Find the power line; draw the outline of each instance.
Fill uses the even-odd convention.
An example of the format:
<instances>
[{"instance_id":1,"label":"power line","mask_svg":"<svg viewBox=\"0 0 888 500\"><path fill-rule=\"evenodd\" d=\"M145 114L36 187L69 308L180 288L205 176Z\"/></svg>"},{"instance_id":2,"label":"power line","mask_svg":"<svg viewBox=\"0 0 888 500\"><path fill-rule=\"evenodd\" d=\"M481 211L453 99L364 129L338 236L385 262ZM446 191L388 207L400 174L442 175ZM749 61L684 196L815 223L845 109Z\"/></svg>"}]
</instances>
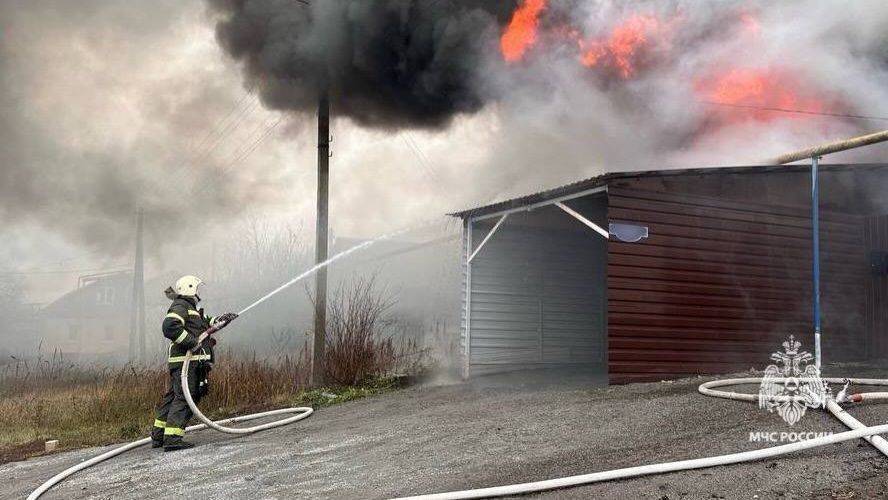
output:
<instances>
[{"instance_id":1,"label":"power line","mask_svg":"<svg viewBox=\"0 0 888 500\"><path fill-rule=\"evenodd\" d=\"M261 137L259 137L253 145L239 157L234 161L241 162L247 159L258 147L284 119L284 115L283 114L268 127Z\"/></svg>"},{"instance_id":2,"label":"power line","mask_svg":"<svg viewBox=\"0 0 888 500\"><path fill-rule=\"evenodd\" d=\"M45 261L39 264L32 265L32 267L40 268L55 267L61 266L63 264L67 264L88 261L93 256L105 253L105 250L92 250L80 256L69 257L57 260ZM4 273L1 270L0 273Z\"/></svg>"},{"instance_id":3,"label":"power line","mask_svg":"<svg viewBox=\"0 0 888 500\"><path fill-rule=\"evenodd\" d=\"M182 175L181 182L185 184L193 184L196 175L186 169L202 162L213 152L227 135L233 134L243 122L248 112L254 108L258 100L249 100L255 93L256 85L249 88L236 102L224 117L216 122L207 132L198 144L187 148L186 155L170 174L170 179ZM156 185L150 194L154 196L162 196L160 189L166 189Z\"/></svg>"},{"instance_id":4,"label":"power line","mask_svg":"<svg viewBox=\"0 0 888 500\"><path fill-rule=\"evenodd\" d=\"M409 131L404 133L404 134L411 146L417 153L420 158L431 168L431 162L426 154L419 147L411 133Z\"/></svg>"},{"instance_id":5,"label":"power line","mask_svg":"<svg viewBox=\"0 0 888 500\"><path fill-rule=\"evenodd\" d=\"M203 160L220 142L226 135L234 131L239 125L247 111L254 106L256 101L247 101L254 93L255 87L251 87L235 104L225 117L217 122L207 133L197 146L191 148L190 154L195 160L189 163L196 163ZM186 158L174 173L188 166L189 162Z\"/></svg>"},{"instance_id":6,"label":"power line","mask_svg":"<svg viewBox=\"0 0 888 500\"><path fill-rule=\"evenodd\" d=\"M861 115L822 112L774 107L759 106L753 105L729 103L714 101L698 101L706 104L738 108L750 109L766 111L813 115L828 116L869 120L888 121L888 117L884 117Z\"/></svg>"},{"instance_id":7,"label":"power line","mask_svg":"<svg viewBox=\"0 0 888 500\"><path fill-rule=\"evenodd\" d=\"M0 272L0 276L22 276L41 275L64 274L104 273L113 273L117 272L130 271L130 268L109 269L105 268L92 268L90 269L77 269L55 270L44 270L18 271Z\"/></svg>"},{"instance_id":8,"label":"power line","mask_svg":"<svg viewBox=\"0 0 888 500\"><path fill-rule=\"evenodd\" d=\"M223 129L220 135L198 160L199 161L207 157L208 154L220 144L221 144L226 135L229 135L237 130L243 123L256 106L259 101L257 100L253 100L245 107L241 111L235 120Z\"/></svg>"},{"instance_id":9,"label":"power line","mask_svg":"<svg viewBox=\"0 0 888 500\"><path fill-rule=\"evenodd\" d=\"M442 182L441 178L437 174L435 170L431 165L427 157L415 142L408 132L404 132L401 136L403 140L408 147L414 154L432 182L438 184Z\"/></svg>"},{"instance_id":10,"label":"power line","mask_svg":"<svg viewBox=\"0 0 888 500\"><path fill-rule=\"evenodd\" d=\"M199 163L205 159L221 144L225 137L233 133L237 130L256 107L258 100L249 101L255 90L255 85L241 96L224 117L211 128L207 132L197 144L193 144L187 148L195 159L191 161L185 160L173 171L172 176L177 175L187 167ZM118 272L130 270L129 268L119 269L89 268L87 269L32 270L18 271L0 271L0 276L7 277L18 276L79 274L101 272ZM242 160L249 156L270 133L267 129L260 138L247 147L242 146L234 151L234 154L242 153L240 157L235 157L231 162L232 164ZM90 256L100 254L101 250L95 250L83 257L63 259L55 262L58 263L85 260ZM276 127L280 119L271 128ZM45 267L52 264L47 264L39 267Z\"/></svg>"},{"instance_id":11,"label":"power line","mask_svg":"<svg viewBox=\"0 0 888 500\"><path fill-rule=\"evenodd\" d=\"M242 125L255 109L259 100L253 100L247 106L243 108L234 120L226 126L213 143L198 157L191 162L191 166L198 165L208 159L213 151L221 145L226 136L230 136ZM192 171L186 180L191 183L195 181L197 173Z\"/></svg>"},{"instance_id":12,"label":"power line","mask_svg":"<svg viewBox=\"0 0 888 500\"><path fill-rule=\"evenodd\" d=\"M255 87L251 87L236 103L223 119L211 129L207 131L207 133L204 137L193 150L198 151L204 147L215 134L220 132L224 125L227 126L228 121L253 93Z\"/></svg>"},{"instance_id":13,"label":"power line","mask_svg":"<svg viewBox=\"0 0 888 500\"><path fill-rule=\"evenodd\" d=\"M285 115L281 114L279 118L267 126L265 130L257 137L253 141L249 146L240 148L233 153L232 159L228 162L215 173L217 177L226 173L235 165L244 161L265 141L283 120ZM191 193L192 196L202 193L206 188L209 183L205 183L192 188Z\"/></svg>"}]
</instances>

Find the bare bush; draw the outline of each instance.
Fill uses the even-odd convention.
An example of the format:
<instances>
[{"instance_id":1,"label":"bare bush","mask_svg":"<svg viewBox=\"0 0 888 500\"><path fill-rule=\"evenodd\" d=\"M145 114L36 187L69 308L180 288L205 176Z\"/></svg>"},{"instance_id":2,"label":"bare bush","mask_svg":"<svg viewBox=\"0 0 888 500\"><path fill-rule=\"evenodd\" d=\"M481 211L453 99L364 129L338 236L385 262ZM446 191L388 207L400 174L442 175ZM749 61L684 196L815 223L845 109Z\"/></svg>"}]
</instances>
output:
<instances>
[{"instance_id":1,"label":"bare bush","mask_svg":"<svg viewBox=\"0 0 888 500\"><path fill-rule=\"evenodd\" d=\"M349 285L341 286L331 298L327 317L324 368L326 380L339 385L355 385L364 383L373 378L391 375L400 369L411 372L420 371L427 351L418 347L416 340L403 337L396 339L385 329L390 323L387 313L395 303L385 293L377 290L374 279L357 278Z\"/></svg>"}]
</instances>

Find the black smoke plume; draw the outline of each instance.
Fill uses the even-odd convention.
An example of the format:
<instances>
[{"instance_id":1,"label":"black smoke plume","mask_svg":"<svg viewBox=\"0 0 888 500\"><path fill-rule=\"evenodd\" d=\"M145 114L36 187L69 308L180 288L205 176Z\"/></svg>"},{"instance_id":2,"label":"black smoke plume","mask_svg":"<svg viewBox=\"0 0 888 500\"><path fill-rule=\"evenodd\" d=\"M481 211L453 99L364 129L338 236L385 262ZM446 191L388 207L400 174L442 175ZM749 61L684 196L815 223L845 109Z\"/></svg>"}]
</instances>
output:
<instances>
[{"instance_id":1,"label":"black smoke plume","mask_svg":"<svg viewBox=\"0 0 888 500\"><path fill-rule=\"evenodd\" d=\"M391 129L404 128L435 128L446 126L455 115L480 111L489 97L478 75L485 62L484 54L495 48L500 26L507 22L518 2L511 0L463 1L441 0L209 0L212 10L220 16L215 30L219 42L231 56L242 62L249 83L259 89L263 102L272 109L313 113L322 93L328 91L337 116L346 116L363 126Z\"/></svg>"}]
</instances>

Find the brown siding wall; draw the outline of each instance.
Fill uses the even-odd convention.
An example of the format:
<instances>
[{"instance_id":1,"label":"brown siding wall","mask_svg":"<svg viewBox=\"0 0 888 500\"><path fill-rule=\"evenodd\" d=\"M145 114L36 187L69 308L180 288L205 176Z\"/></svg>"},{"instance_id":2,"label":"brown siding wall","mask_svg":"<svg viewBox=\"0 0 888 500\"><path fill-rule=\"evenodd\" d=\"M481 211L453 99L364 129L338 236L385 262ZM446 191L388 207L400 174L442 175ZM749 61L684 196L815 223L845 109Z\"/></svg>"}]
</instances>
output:
<instances>
[{"instance_id":1,"label":"brown siding wall","mask_svg":"<svg viewBox=\"0 0 888 500\"><path fill-rule=\"evenodd\" d=\"M869 352L871 357L888 358L888 277L881 275L871 275L869 281L867 289L867 307L866 326L869 337ZM868 218L865 223L865 240L869 249L883 252L888 251L888 216L882 215Z\"/></svg>"},{"instance_id":2,"label":"brown siding wall","mask_svg":"<svg viewBox=\"0 0 888 500\"><path fill-rule=\"evenodd\" d=\"M615 383L666 379L705 373L724 373L765 367L784 338L793 333L813 354L811 299L811 247L810 214L807 207L789 207L612 187L609 191L609 221L638 223L650 227L650 238L634 245L611 240L608 246L608 329L610 382ZM822 285L824 332L824 362L863 358L866 352L867 298L870 283L863 217L826 211L821 215Z\"/></svg>"}]
</instances>

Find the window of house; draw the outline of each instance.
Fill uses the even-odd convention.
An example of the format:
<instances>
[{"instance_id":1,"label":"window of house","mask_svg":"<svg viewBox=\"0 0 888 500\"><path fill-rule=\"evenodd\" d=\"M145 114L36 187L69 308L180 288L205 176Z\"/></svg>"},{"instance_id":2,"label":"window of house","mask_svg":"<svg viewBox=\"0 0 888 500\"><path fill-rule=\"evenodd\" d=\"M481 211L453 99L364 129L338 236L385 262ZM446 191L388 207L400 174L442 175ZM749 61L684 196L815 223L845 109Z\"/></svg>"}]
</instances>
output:
<instances>
[{"instance_id":1,"label":"window of house","mask_svg":"<svg viewBox=\"0 0 888 500\"><path fill-rule=\"evenodd\" d=\"M111 287L102 287L98 289L97 296L97 303L101 305L113 305L114 303L115 290Z\"/></svg>"},{"instance_id":2,"label":"window of house","mask_svg":"<svg viewBox=\"0 0 888 500\"><path fill-rule=\"evenodd\" d=\"M80 325L76 324L69 324L68 335L68 339L72 341L79 341L81 332Z\"/></svg>"},{"instance_id":3,"label":"window of house","mask_svg":"<svg viewBox=\"0 0 888 500\"><path fill-rule=\"evenodd\" d=\"M115 331L114 326L109 324L110 325L105 325L104 330L104 334L105 340L110 340L108 341L114 340L115 336Z\"/></svg>"}]
</instances>

